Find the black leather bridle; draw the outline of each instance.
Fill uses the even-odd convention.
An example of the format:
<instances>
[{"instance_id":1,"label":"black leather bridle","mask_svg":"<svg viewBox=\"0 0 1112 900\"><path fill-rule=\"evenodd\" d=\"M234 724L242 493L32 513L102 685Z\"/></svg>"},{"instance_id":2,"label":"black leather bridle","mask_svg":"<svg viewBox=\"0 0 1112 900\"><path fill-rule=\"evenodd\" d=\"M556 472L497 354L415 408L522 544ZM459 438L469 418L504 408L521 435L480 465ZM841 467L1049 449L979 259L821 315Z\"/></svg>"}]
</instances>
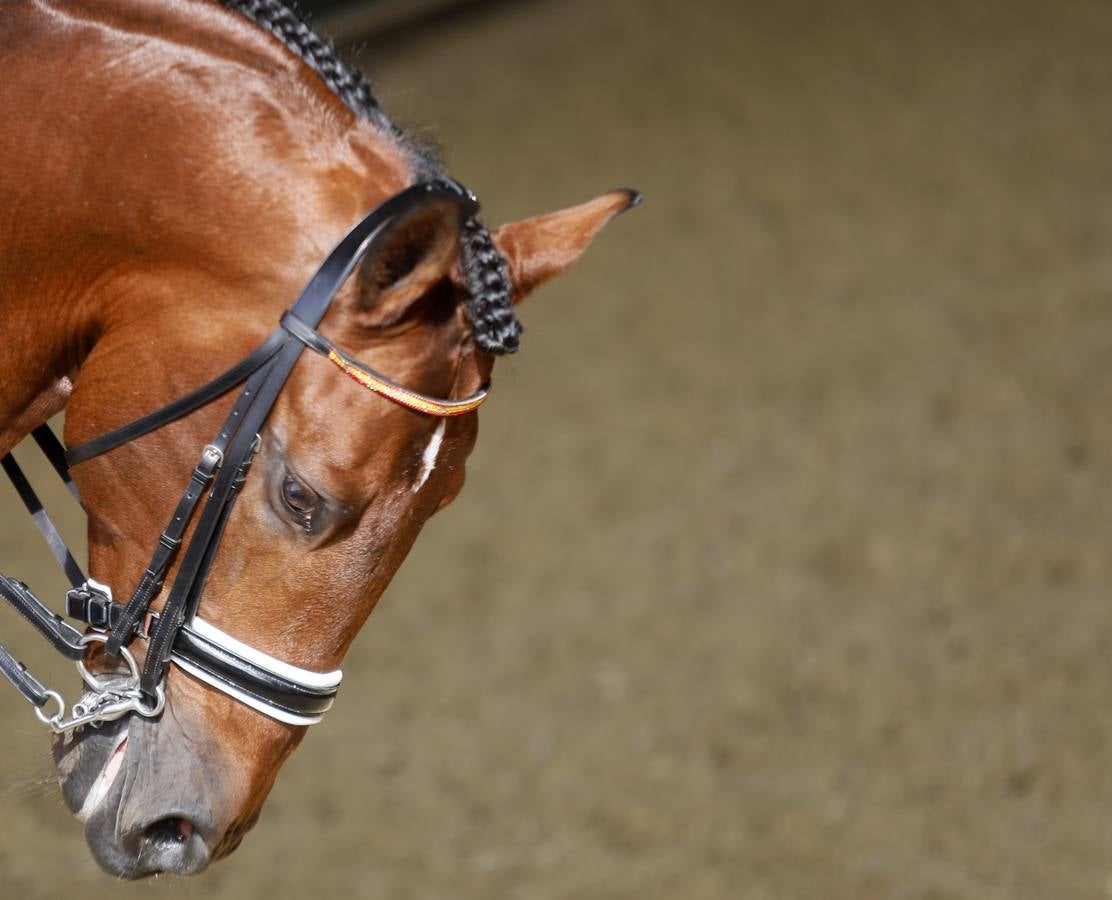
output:
<instances>
[{"instance_id":1,"label":"black leather bridle","mask_svg":"<svg viewBox=\"0 0 1112 900\"><path fill-rule=\"evenodd\" d=\"M0 461L74 587L67 595L66 614L91 627L84 634L50 611L24 584L0 573L0 595L38 629L58 651L76 661L89 690L66 720L64 703L0 645L0 671L32 703L39 718L58 732L135 713L156 717L164 705L163 682L171 662L238 701L291 726L314 724L331 707L340 682L341 671L318 673L281 661L217 629L197 614L208 574L234 503L259 445L259 434L297 360L306 347L326 357L354 379L384 397L422 413L439 416L459 415L475 409L487 395L487 386L464 400L441 400L410 391L356 361L319 334L316 329L348 276L399 218L429 205L451 203L459 208L462 222L479 210L474 194L447 178L415 184L382 203L354 227L329 254L275 330L254 352L215 379L161 408L115 430L66 451L47 425L32 432L35 440L76 497L69 467L99 456L195 411L242 384L242 389L214 440L206 445L148 565L126 604L115 602L110 588L84 576L11 454ZM124 659L131 675L108 678L91 673L82 663L89 643L103 643L106 655ZM150 608L179 552L182 559L162 609L156 613ZM127 647L137 638L147 641L147 653L141 673ZM183 536L200 508L195 531L182 553ZM51 716L43 711L52 699L59 709Z\"/></svg>"}]
</instances>

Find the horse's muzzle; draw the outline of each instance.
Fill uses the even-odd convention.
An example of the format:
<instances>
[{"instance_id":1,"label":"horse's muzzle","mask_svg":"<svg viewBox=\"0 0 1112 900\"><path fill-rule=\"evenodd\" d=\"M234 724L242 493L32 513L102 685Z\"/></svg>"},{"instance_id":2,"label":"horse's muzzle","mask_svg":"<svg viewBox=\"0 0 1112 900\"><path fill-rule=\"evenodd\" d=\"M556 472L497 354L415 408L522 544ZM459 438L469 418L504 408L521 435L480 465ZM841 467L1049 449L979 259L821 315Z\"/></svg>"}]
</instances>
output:
<instances>
[{"instance_id":1,"label":"horse's muzzle","mask_svg":"<svg viewBox=\"0 0 1112 900\"><path fill-rule=\"evenodd\" d=\"M195 792L180 792L173 789L181 779L170 777L162 790L150 782L152 773L144 762L143 745L151 730L136 716L109 725L86 729L75 736L55 740L54 755L59 771L63 797L70 810L85 822L85 839L95 860L108 874L129 880L161 873L188 875L202 871L211 860L210 843L215 837L211 814Z\"/></svg>"}]
</instances>

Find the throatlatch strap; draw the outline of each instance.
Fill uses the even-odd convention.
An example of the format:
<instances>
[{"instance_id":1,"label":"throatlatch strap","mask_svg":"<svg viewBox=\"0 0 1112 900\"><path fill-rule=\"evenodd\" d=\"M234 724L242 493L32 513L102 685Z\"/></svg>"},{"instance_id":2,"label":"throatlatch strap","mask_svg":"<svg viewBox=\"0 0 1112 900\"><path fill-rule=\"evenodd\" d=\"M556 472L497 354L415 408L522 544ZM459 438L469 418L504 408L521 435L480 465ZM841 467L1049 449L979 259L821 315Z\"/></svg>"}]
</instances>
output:
<instances>
[{"instance_id":1,"label":"throatlatch strap","mask_svg":"<svg viewBox=\"0 0 1112 900\"><path fill-rule=\"evenodd\" d=\"M109 432L65 451L65 458L70 466L89 460L158 429L198 409L234 388L262 366L276 353L283 343L281 334L275 331L255 351L228 370L202 386L163 407Z\"/></svg>"}]
</instances>

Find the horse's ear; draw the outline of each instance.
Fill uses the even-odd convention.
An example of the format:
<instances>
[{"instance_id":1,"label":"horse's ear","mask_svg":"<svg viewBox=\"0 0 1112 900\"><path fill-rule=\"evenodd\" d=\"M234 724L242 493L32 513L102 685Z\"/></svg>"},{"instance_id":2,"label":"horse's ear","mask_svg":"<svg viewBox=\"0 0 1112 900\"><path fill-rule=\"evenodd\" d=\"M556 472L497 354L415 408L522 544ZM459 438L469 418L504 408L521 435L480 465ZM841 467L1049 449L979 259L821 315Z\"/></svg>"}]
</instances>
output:
<instances>
[{"instance_id":1,"label":"horse's ear","mask_svg":"<svg viewBox=\"0 0 1112 900\"><path fill-rule=\"evenodd\" d=\"M370 327L386 327L399 321L409 309L439 282L449 277L460 251L461 215L459 207L450 202L417 209L390 227L389 231L377 242L358 272L358 313L361 324Z\"/></svg>"},{"instance_id":2,"label":"horse's ear","mask_svg":"<svg viewBox=\"0 0 1112 900\"><path fill-rule=\"evenodd\" d=\"M493 234L494 243L506 262L514 290L514 303L519 302L540 284L570 268L580 257L597 233L615 216L639 204L642 198L636 190L620 189L609 192L578 206L504 225Z\"/></svg>"}]
</instances>

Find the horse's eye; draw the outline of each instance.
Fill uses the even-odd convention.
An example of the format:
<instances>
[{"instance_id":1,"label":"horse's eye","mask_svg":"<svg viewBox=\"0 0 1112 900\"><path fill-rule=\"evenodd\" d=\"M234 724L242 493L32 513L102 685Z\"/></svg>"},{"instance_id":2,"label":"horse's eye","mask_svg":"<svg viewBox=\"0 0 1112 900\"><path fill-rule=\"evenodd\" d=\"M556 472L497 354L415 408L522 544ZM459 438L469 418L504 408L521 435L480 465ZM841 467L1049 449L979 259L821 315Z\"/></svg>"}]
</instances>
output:
<instances>
[{"instance_id":1,"label":"horse's eye","mask_svg":"<svg viewBox=\"0 0 1112 900\"><path fill-rule=\"evenodd\" d=\"M284 480L281 489L282 500L288 511L292 514L299 524L307 530L311 528L313 515L318 504L315 494L309 489L291 476L287 475Z\"/></svg>"}]
</instances>

